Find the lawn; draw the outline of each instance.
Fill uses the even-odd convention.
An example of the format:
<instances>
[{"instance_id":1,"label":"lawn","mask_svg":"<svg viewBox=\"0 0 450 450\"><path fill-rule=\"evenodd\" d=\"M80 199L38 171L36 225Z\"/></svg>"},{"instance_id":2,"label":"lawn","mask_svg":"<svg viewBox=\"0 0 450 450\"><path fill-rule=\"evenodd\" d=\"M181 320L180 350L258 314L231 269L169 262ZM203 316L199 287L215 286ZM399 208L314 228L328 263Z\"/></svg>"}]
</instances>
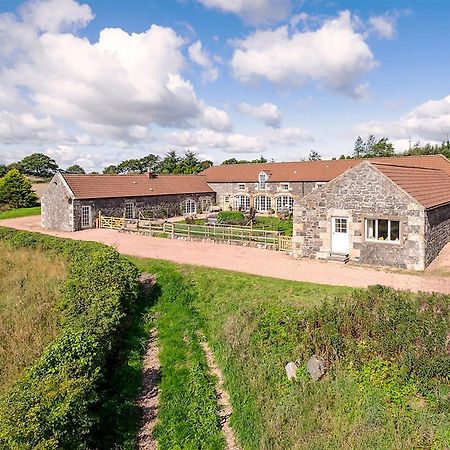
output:
<instances>
[{"instance_id":1,"label":"lawn","mask_svg":"<svg viewBox=\"0 0 450 450\"><path fill-rule=\"evenodd\" d=\"M42 214L41 213L41 208L39 207L33 207L29 208L21 208L0 212L0 220L4 219L8 219L24 217L38 215Z\"/></svg>"},{"instance_id":2,"label":"lawn","mask_svg":"<svg viewBox=\"0 0 450 450\"><path fill-rule=\"evenodd\" d=\"M0 320L0 394L20 376L41 354L45 346L54 339L57 333L59 315L55 306L61 295L62 288L66 275L66 265L64 261L55 257L51 258L36 250L24 249L13 249L0 242Z\"/></svg>"},{"instance_id":3,"label":"lawn","mask_svg":"<svg viewBox=\"0 0 450 450\"><path fill-rule=\"evenodd\" d=\"M271 279L237 273L144 260L133 259L140 269L154 273L161 278L162 287L167 281L167 274L174 271L182 275L188 287L193 316L212 346L225 378L234 409L232 424L243 449L274 449L299 448L303 449L366 448L445 448L450 441L450 426L447 419L450 409L450 360L445 344L450 324L450 301L448 297L399 293L386 289L358 290ZM311 381L305 368L307 359L315 353L322 355L329 363L329 373L319 382ZM284 367L288 361L294 361L299 365L298 380L293 383L287 380ZM190 323L188 316L182 320Z\"/></svg>"}]
</instances>

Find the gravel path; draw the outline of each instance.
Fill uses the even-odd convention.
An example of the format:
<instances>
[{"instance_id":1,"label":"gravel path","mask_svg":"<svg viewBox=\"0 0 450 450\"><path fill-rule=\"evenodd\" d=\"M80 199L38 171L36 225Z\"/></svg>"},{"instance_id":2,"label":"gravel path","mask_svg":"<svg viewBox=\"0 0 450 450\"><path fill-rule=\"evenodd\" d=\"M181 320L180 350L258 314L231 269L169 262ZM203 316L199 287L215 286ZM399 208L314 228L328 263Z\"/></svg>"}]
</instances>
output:
<instances>
[{"instance_id":1,"label":"gravel path","mask_svg":"<svg viewBox=\"0 0 450 450\"><path fill-rule=\"evenodd\" d=\"M200 342L206 357L208 367L212 375L216 377L217 381L216 388L216 392L218 400L220 421L226 444L226 450L240 450L240 447L236 443L234 433L230 425L230 418L232 414L232 409L228 392L225 390L223 376L215 361L214 356L207 342Z\"/></svg>"},{"instance_id":2,"label":"gravel path","mask_svg":"<svg viewBox=\"0 0 450 450\"><path fill-rule=\"evenodd\" d=\"M143 382L142 391L139 400L139 405L142 410L142 426L138 436L138 450L157 450L157 443L152 434L157 421L157 413L159 401L159 393L158 384L160 373L160 366L158 356L158 348L156 344L156 330L151 330L147 344L147 348L143 363Z\"/></svg>"},{"instance_id":3,"label":"gravel path","mask_svg":"<svg viewBox=\"0 0 450 450\"><path fill-rule=\"evenodd\" d=\"M361 287L376 284L383 284L394 288L414 291L439 292L450 294L450 277L442 276L446 268L450 270L450 244L441 252L441 256L425 272L416 274L405 271L394 271L340 264L316 260L302 259L297 260L279 252L233 245L157 238L101 229L90 229L74 233L43 230L40 226L40 216L1 220L0 225L73 239L97 241L116 247L120 253L141 257L156 258L181 263L236 271L276 278L342 286Z\"/></svg>"}]
</instances>

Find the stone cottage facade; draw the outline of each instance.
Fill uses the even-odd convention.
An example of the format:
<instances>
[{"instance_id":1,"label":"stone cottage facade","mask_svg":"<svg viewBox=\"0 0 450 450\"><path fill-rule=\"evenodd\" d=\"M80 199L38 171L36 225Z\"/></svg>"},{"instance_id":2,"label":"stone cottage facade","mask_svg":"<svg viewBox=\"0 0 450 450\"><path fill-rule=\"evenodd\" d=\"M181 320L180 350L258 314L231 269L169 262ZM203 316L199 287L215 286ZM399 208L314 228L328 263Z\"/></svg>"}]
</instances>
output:
<instances>
[{"instance_id":1,"label":"stone cottage facade","mask_svg":"<svg viewBox=\"0 0 450 450\"><path fill-rule=\"evenodd\" d=\"M286 211L292 211L294 202L318 188L352 166L356 165L356 160L340 160L338 161L311 161L272 163L222 165L211 167L202 172L206 179L209 186L216 192L218 205L223 209L248 210L252 207L259 213Z\"/></svg>"},{"instance_id":2,"label":"stone cottage facade","mask_svg":"<svg viewBox=\"0 0 450 450\"><path fill-rule=\"evenodd\" d=\"M208 210L215 202L215 194L206 182L205 177L193 175L162 175L154 176L150 174L134 175L78 175L57 173L53 178L41 200L41 223L44 228L66 231L77 231L83 229L95 227L96 220L100 213L105 216L136 218L143 216L152 217L165 217L175 215L191 215Z\"/></svg>"},{"instance_id":3,"label":"stone cottage facade","mask_svg":"<svg viewBox=\"0 0 450 450\"><path fill-rule=\"evenodd\" d=\"M445 244L450 241L450 165L448 161L438 161L438 168L415 167L405 166L403 161L393 159L388 162L365 161L350 169L317 190L300 200L294 209L294 226L293 249L295 256L325 259L339 259L343 257L366 264L422 270L434 259Z\"/></svg>"}]
</instances>

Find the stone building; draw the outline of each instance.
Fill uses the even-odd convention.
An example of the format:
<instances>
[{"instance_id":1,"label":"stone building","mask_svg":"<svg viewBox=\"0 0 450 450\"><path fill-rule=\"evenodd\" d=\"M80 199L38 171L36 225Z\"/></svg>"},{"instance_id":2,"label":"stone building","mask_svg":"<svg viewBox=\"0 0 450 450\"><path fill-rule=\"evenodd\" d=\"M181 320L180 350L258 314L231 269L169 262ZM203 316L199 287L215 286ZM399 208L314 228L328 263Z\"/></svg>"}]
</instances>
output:
<instances>
[{"instance_id":1,"label":"stone building","mask_svg":"<svg viewBox=\"0 0 450 450\"><path fill-rule=\"evenodd\" d=\"M153 217L164 217L184 214L191 215L208 210L215 201L215 193L207 184L204 176L192 175L159 175L155 176L150 174L130 175L79 175L58 173L54 176L41 200L41 208L42 226L46 228L67 231L76 231L82 229L94 227L99 214L118 217L137 218L142 216Z\"/></svg>"},{"instance_id":2,"label":"stone building","mask_svg":"<svg viewBox=\"0 0 450 450\"><path fill-rule=\"evenodd\" d=\"M349 169L325 185L301 199L294 208L294 225L293 252L298 257L303 257L344 260L348 259L366 264L422 270L436 257L445 244L450 241L450 161L440 156L410 158L394 158L364 161Z\"/></svg>"},{"instance_id":3,"label":"stone building","mask_svg":"<svg viewBox=\"0 0 450 450\"><path fill-rule=\"evenodd\" d=\"M202 172L209 186L216 192L218 205L224 210L233 209L247 210L251 207L255 208L257 212L264 213L271 211L279 211L292 210L294 201L303 197L337 176L349 168L357 164L357 160L336 160L334 161L308 161L292 162L224 165L213 166Z\"/></svg>"}]
</instances>

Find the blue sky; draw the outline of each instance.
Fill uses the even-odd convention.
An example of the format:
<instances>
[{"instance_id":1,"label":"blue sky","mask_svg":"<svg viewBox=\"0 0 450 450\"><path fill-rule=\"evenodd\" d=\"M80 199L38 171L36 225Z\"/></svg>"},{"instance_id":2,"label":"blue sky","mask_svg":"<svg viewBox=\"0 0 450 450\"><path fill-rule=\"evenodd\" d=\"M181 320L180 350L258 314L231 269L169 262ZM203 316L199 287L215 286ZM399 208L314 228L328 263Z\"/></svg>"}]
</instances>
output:
<instances>
[{"instance_id":1,"label":"blue sky","mask_svg":"<svg viewBox=\"0 0 450 450\"><path fill-rule=\"evenodd\" d=\"M449 94L450 52L450 2L414 0L393 1L265 0L62 0L0 0L0 162L11 162L34 150L52 155L63 168L77 162L89 170L99 170L106 165L153 152L162 155L172 148L181 152L188 148L217 163L227 158L252 159L261 155L277 161L306 158L310 150L315 149L325 158L351 153L356 136L372 134L389 137L398 152L405 150L411 142L441 142L450 131L450 98Z\"/></svg>"}]
</instances>

